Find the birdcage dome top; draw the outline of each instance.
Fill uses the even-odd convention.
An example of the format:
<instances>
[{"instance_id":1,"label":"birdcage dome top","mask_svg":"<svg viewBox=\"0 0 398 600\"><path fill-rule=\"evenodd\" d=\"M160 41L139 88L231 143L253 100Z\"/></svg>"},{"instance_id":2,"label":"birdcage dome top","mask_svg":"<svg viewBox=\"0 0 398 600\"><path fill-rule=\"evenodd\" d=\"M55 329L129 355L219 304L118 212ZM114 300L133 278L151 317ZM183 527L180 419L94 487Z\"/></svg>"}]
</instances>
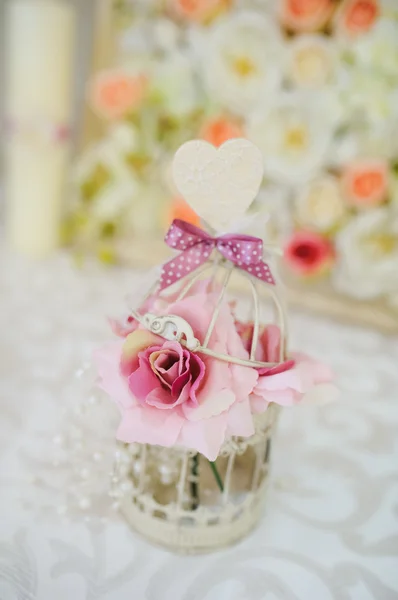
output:
<instances>
[{"instance_id":1,"label":"birdcage dome top","mask_svg":"<svg viewBox=\"0 0 398 600\"><path fill-rule=\"evenodd\" d=\"M146 311L139 308L131 310L132 316L140 323L141 327L167 340L178 342L192 352L206 355L214 359L253 368L273 368L287 360L287 331L285 313L279 286L260 281L250 274L243 271L213 250L202 267L189 274L181 277L166 289L162 288L160 278L146 298L152 298L150 309ZM246 358L218 352L212 347L211 338L222 308L226 304L230 307L240 304L245 308L246 316L243 322L252 328L251 341ZM197 334L189 320L168 311L169 307L189 296L200 284L205 285L207 290L213 292L206 297L213 299L211 318L204 337ZM280 346L277 360L268 361L256 360L257 350L262 329L271 322L278 327L280 334ZM268 308L272 308L272 317L266 324L263 319L264 305ZM142 306L148 306L145 300Z\"/></svg>"}]
</instances>

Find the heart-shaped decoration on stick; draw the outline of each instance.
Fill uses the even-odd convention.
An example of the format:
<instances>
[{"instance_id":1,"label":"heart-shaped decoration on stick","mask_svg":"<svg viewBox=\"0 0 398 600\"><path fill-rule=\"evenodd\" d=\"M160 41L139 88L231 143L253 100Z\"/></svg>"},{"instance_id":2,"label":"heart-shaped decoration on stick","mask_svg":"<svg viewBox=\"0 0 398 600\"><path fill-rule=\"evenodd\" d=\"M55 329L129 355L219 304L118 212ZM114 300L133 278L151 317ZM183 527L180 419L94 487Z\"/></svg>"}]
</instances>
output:
<instances>
[{"instance_id":1,"label":"heart-shaped decoration on stick","mask_svg":"<svg viewBox=\"0 0 398 600\"><path fill-rule=\"evenodd\" d=\"M218 148L207 142L199 140L190 141L182 145L176 153L173 162L173 177L178 190L184 198L199 216L218 233L226 232L244 216L257 194L263 177L263 160L262 155L258 148L247 139L230 139Z\"/></svg>"}]
</instances>

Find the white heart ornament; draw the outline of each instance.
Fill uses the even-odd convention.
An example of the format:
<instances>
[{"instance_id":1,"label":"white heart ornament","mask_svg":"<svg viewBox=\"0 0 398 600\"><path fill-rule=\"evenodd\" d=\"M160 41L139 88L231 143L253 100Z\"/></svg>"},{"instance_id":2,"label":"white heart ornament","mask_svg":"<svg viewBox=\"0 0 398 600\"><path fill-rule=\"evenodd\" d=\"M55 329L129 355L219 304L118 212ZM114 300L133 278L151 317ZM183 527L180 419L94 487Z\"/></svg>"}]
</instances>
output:
<instances>
[{"instance_id":1,"label":"white heart ornament","mask_svg":"<svg viewBox=\"0 0 398 600\"><path fill-rule=\"evenodd\" d=\"M180 193L198 215L218 233L229 231L229 227L241 219L257 195L263 176L263 159L260 150L253 144L246 139L230 139L218 148L207 142L199 140L190 141L184 144L177 150L173 162L173 175L176 186Z\"/></svg>"}]
</instances>

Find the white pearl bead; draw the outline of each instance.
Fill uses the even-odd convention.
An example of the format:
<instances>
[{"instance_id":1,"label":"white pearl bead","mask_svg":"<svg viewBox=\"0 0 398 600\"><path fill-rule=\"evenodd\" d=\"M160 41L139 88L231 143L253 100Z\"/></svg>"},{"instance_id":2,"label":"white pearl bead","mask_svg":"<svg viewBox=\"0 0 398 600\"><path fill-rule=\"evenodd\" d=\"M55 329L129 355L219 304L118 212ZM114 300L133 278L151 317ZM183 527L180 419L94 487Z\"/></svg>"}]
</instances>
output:
<instances>
[{"instance_id":1,"label":"white pearl bead","mask_svg":"<svg viewBox=\"0 0 398 600\"><path fill-rule=\"evenodd\" d=\"M140 450L140 446L137 444L133 443L128 445L128 452L133 456L134 456L138 455Z\"/></svg>"},{"instance_id":2,"label":"white pearl bead","mask_svg":"<svg viewBox=\"0 0 398 600\"><path fill-rule=\"evenodd\" d=\"M165 485L169 485L174 481L174 477L173 474L169 473L170 474L161 474L160 477L160 481Z\"/></svg>"},{"instance_id":3,"label":"white pearl bead","mask_svg":"<svg viewBox=\"0 0 398 600\"><path fill-rule=\"evenodd\" d=\"M95 452L93 455L93 460L96 462L98 462L102 460L103 456L104 455L100 452Z\"/></svg>"},{"instance_id":4,"label":"white pearl bead","mask_svg":"<svg viewBox=\"0 0 398 600\"><path fill-rule=\"evenodd\" d=\"M129 465L125 465L121 464L123 465L119 465L118 472L118 474L122 477L124 477L128 475L129 471Z\"/></svg>"},{"instance_id":5,"label":"white pearl bead","mask_svg":"<svg viewBox=\"0 0 398 600\"><path fill-rule=\"evenodd\" d=\"M123 492L127 492L132 491L134 487L132 481L128 480L126 480L122 483L121 483L120 487Z\"/></svg>"},{"instance_id":6,"label":"white pearl bead","mask_svg":"<svg viewBox=\"0 0 398 600\"><path fill-rule=\"evenodd\" d=\"M135 461L132 468L134 473L137 475L142 471L142 465L141 461Z\"/></svg>"}]
</instances>

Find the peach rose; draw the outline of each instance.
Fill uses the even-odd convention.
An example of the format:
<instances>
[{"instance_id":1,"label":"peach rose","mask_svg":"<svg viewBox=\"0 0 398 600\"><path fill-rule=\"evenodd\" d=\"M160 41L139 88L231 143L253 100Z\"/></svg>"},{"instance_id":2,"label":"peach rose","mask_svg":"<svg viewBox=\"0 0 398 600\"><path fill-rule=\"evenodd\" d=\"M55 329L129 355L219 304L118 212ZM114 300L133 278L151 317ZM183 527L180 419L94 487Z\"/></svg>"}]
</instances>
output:
<instances>
[{"instance_id":1,"label":"peach rose","mask_svg":"<svg viewBox=\"0 0 398 600\"><path fill-rule=\"evenodd\" d=\"M174 219L180 219L186 221L194 225L199 226L200 224L200 218L197 214L186 202L183 198L175 198L172 202L167 212L166 219L166 226L169 227Z\"/></svg>"},{"instance_id":2,"label":"peach rose","mask_svg":"<svg viewBox=\"0 0 398 600\"><path fill-rule=\"evenodd\" d=\"M244 137L244 132L241 125L229 118L220 116L209 120L203 124L200 133L200 137L217 147L221 146L225 142L230 139Z\"/></svg>"},{"instance_id":3,"label":"peach rose","mask_svg":"<svg viewBox=\"0 0 398 600\"><path fill-rule=\"evenodd\" d=\"M224 3L224 0L171 0L171 4L172 10L184 18L196 22L203 22L209 18L221 8Z\"/></svg>"},{"instance_id":4,"label":"peach rose","mask_svg":"<svg viewBox=\"0 0 398 600\"><path fill-rule=\"evenodd\" d=\"M297 231L292 236L285 247L284 258L291 270L302 276L314 276L324 273L330 266L333 263L335 254L334 249L330 241L317 233L309 231Z\"/></svg>"},{"instance_id":5,"label":"peach rose","mask_svg":"<svg viewBox=\"0 0 398 600\"><path fill-rule=\"evenodd\" d=\"M344 195L349 204L358 207L371 207L376 206L383 202L386 196L388 188L388 169L387 164L383 161L375 159L369 159L367 160L358 160L348 165L343 173L341 181Z\"/></svg>"},{"instance_id":6,"label":"peach rose","mask_svg":"<svg viewBox=\"0 0 398 600\"><path fill-rule=\"evenodd\" d=\"M110 119L120 119L130 112L137 109L143 101L147 88L147 78L142 74L136 75L132 75L118 71L106 71L100 73L96 76L89 89L89 93L91 104L100 116Z\"/></svg>"},{"instance_id":7,"label":"peach rose","mask_svg":"<svg viewBox=\"0 0 398 600\"><path fill-rule=\"evenodd\" d=\"M365 33L370 30L378 18L380 10L378 0L347 0L342 6L339 12L338 24L341 29L350 36L354 36Z\"/></svg>"},{"instance_id":8,"label":"peach rose","mask_svg":"<svg viewBox=\"0 0 398 600\"><path fill-rule=\"evenodd\" d=\"M333 4L332 0L280 0L280 17L283 24L290 29L297 31L314 31L323 27L332 14L333 8Z\"/></svg>"}]
</instances>

